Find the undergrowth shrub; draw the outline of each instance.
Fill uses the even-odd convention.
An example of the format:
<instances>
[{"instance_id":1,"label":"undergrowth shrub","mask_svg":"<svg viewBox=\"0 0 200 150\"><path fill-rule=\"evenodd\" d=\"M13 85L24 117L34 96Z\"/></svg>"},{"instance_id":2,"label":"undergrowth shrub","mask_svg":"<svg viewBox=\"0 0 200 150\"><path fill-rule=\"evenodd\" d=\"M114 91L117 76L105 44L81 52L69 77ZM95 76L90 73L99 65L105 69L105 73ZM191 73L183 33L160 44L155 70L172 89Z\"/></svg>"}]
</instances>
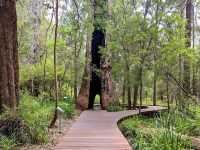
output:
<instances>
[{"instance_id":1,"label":"undergrowth shrub","mask_svg":"<svg viewBox=\"0 0 200 150\"><path fill-rule=\"evenodd\" d=\"M0 115L0 146L4 149L6 150L7 147L11 148L13 146L21 144L40 144L47 143L49 140L48 127L52 119L55 107L55 105L54 101L42 101L35 97L30 96L28 92L24 92L21 96L20 100L20 104L18 108L17 114L14 114L9 111L7 111L4 113ZM58 102L59 106L64 110L64 116L67 118L71 118L74 116L75 112L75 106L73 101L72 99L69 101L65 101L63 100Z\"/></svg>"},{"instance_id":2,"label":"undergrowth shrub","mask_svg":"<svg viewBox=\"0 0 200 150\"><path fill-rule=\"evenodd\" d=\"M200 118L197 116L189 115L189 116L177 110L173 110L169 113L163 113L156 117L156 125L158 128L162 128L173 129L174 131L175 132L192 136L199 136L200 134Z\"/></svg>"},{"instance_id":3,"label":"undergrowth shrub","mask_svg":"<svg viewBox=\"0 0 200 150\"><path fill-rule=\"evenodd\" d=\"M72 98L70 98L60 101L58 105L60 106L58 107L61 107L64 111L64 117L69 119L73 118L73 117L75 114L75 104Z\"/></svg>"},{"instance_id":4,"label":"undergrowth shrub","mask_svg":"<svg viewBox=\"0 0 200 150\"><path fill-rule=\"evenodd\" d=\"M110 112L116 112L124 110L123 109L118 101L114 101L110 103L109 104L107 108L107 111Z\"/></svg>"},{"instance_id":5,"label":"undergrowth shrub","mask_svg":"<svg viewBox=\"0 0 200 150\"><path fill-rule=\"evenodd\" d=\"M14 138L8 138L8 137L1 134L0 135L0 149L5 150L9 150L13 149L16 145L14 140L12 139Z\"/></svg>"},{"instance_id":6,"label":"undergrowth shrub","mask_svg":"<svg viewBox=\"0 0 200 150\"><path fill-rule=\"evenodd\" d=\"M192 147L190 141L185 139L182 135L183 131L185 131L185 127L187 127L188 123L188 119L184 118L183 114L178 112L173 112L169 114L165 113L159 115L155 118L139 117L135 117L132 119L128 119L120 123L119 126L124 135L126 136L132 145L134 150L144 150L142 149L149 150L182 150L186 149L188 150L192 149Z\"/></svg>"}]
</instances>

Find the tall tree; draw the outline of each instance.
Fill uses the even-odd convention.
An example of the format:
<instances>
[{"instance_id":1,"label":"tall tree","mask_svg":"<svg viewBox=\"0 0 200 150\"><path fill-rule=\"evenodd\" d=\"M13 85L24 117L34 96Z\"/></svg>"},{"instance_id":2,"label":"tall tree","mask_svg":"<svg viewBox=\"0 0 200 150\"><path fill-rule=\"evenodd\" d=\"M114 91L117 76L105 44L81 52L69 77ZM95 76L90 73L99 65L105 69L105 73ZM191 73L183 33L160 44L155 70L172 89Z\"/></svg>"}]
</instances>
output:
<instances>
[{"instance_id":1,"label":"tall tree","mask_svg":"<svg viewBox=\"0 0 200 150\"><path fill-rule=\"evenodd\" d=\"M0 67L0 108L2 112L4 105L10 108L11 108L12 111L16 111L16 108L19 101L19 67L18 58L17 37L17 25L16 4L16 0L0 0Z\"/></svg>"},{"instance_id":2,"label":"tall tree","mask_svg":"<svg viewBox=\"0 0 200 150\"><path fill-rule=\"evenodd\" d=\"M100 95L101 106L103 110L104 109L108 106L109 103L112 99L112 90L111 69L111 64L110 57L107 55L101 54L101 48L105 48L106 44L105 27L105 21L107 13L107 0L103 0L103 1L99 0L95 0L93 1L94 17L94 29L92 37L91 50L91 66L90 75L91 73L90 81L88 100L87 101L85 94L81 92L80 91L79 96L78 105L84 109L91 108L93 108L95 97L96 95ZM87 107L86 104L88 104L89 105ZM87 102L89 99L88 103Z\"/></svg>"},{"instance_id":3,"label":"tall tree","mask_svg":"<svg viewBox=\"0 0 200 150\"><path fill-rule=\"evenodd\" d=\"M187 48L191 48L191 43L192 27L192 7L193 3L192 5L192 0L187 0L186 3L186 46ZM187 58L185 58L184 61L184 85L183 85L186 90L189 91L190 91L190 64Z\"/></svg>"},{"instance_id":4,"label":"tall tree","mask_svg":"<svg viewBox=\"0 0 200 150\"><path fill-rule=\"evenodd\" d=\"M32 40L30 48L30 52L28 60L29 63L32 64L38 63L40 58L41 52L40 35L41 37L40 33L41 19L41 15L43 0L31 0L29 3L28 10L30 18L30 23L32 27L33 32L32 36Z\"/></svg>"},{"instance_id":5,"label":"tall tree","mask_svg":"<svg viewBox=\"0 0 200 150\"><path fill-rule=\"evenodd\" d=\"M56 57L57 51L56 52L57 44L57 39L58 23L58 11L59 5L58 0L56 0L56 7L55 22L55 28L54 43L54 83L55 97L54 95L55 99L55 110L53 120L51 121L50 128L51 128L55 125L58 115L57 109L58 105L58 90L57 75L57 55Z\"/></svg>"}]
</instances>

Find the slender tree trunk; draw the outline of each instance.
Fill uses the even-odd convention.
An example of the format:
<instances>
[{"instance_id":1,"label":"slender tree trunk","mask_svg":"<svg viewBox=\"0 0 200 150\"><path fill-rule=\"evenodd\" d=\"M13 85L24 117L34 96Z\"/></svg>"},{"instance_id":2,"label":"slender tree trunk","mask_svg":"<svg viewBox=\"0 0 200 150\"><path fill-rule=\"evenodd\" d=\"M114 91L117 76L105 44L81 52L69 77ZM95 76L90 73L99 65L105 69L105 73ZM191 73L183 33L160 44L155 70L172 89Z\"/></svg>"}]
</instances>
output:
<instances>
[{"instance_id":1,"label":"slender tree trunk","mask_svg":"<svg viewBox=\"0 0 200 150\"><path fill-rule=\"evenodd\" d=\"M55 23L55 33L54 37L55 35L54 44L54 80L55 96L55 110L53 119L50 124L50 128L54 127L55 124L58 117L57 106L58 108L58 90L57 75L57 58L56 54L57 54L56 50L57 46L57 39L58 23L58 13L59 5L58 0L56 0L56 8Z\"/></svg>"},{"instance_id":2,"label":"slender tree trunk","mask_svg":"<svg viewBox=\"0 0 200 150\"><path fill-rule=\"evenodd\" d=\"M19 64L18 59L17 38L17 26L16 5L16 1L14 0L1 0L0 7L0 67L0 111L3 111L3 107L4 105L11 109L12 111L16 111L17 104L19 103Z\"/></svg>"},{"instance_id":3,"label":"slender tree trunk","mask_svg":"<svg viewBox=\"0 0 200 150\"><path fill-rule=\"evenodd\" d=\"M127 96L128 100L128 109L130 110L132 105L131 102L131 90L130 77L130 69L128 65L128 63L126 60L126 73L127 83L126 87L127 85L127 94L128 98Z\"/></svg>"},{"instance_id":4,"label":"slender tree trunk","mask_svg":"<svg viewBox=\"0 0 200 150\"><path fill-rule=\"evenodd\" d=\"M187 20L186 24L187 22L186 27L186 47L191 48L191 43L192 27L192 0L187 0L186 5L186 18ZM188 91L190 91L190 64L188 59L186 58L184 58L184 86L183 84L184 88L185 89Z\"/></svg>"},{"instance_id":5,"label":"slender tree trunk","mask_svg":"<svg viewBox=\"0 0 200 150\"><path fill-rule=\"evenodd\" d=\"M141 114L142 105L143 97L143 69L141 65L139 72L140 80L140 92L139 90L140 97L140 101L139 110L139 114Z\"/></svg>"},{"instance_id":6,"label":"slender tree trunk","mask_svg":"<svg viewBox=\"0 0 200 150\"><path fill-rule=\"evenodd\" d=\"M138 97L138 91L139 87L140 86L136 85L134 87L134 96L133 105L133 109L136 109Z\"/></svg>"},{"instance_id":7,"label":"slender tree trunk","mask_svg":"<svg viewBox=\"0 0 200 150\"><path fill-rule=\"evenodd\" d=\"M131 105L132 107L131 100L131 87L129 85L128 90L128 109L131 110Z\"/></svg>"},{"instance_id":8,"label":"slender tree trunk","mask_svg":"<svg viewBox=\"0 0 200 150\"><path fill-rule=\"evenodd\" d=\"M43 72L43 91L46 91L46 67L48 54L47 45L48 33L51 27L53 21L54 11L54 2L53 5L53 11L52 11L50 23L47 29L46 30L45 37L45 41L46 45L45 43L44 53L44 57Z\"/></svg>"},{"instance_id":9,"label":"slender tree trunk","mask_svg":"<svg viewBox=\"0 0 200 150\"><path fill-rule=\"evenodd\" d=\"M78 70L78 68L77 63L78 65L77 58L77 42L75 42L75 45L74 52L75 50L74 55L74 97L76 104L77 102L77 84L78 80L77 82L78 78L77 80Z\"/></svg>"},{"instance_id":10,"label":"slender tree trunk","mask_svg":"<svg viewBox=\"0 0 200 150\"><path fill-rule=\"evenodd\" d=\"M157 78L156 71L154 71L153 85L153 106L156 106L157 104Z\"/></svg>"},{"instance_id":11,"label":"slender tree trunk","mask_svg":"<svg viewBox=\"0 0 200 150\"><path fill-rule=\"evenodd\" d=\"M192 91L193 95L196 95L197 97L197 74L198 70L197 72L198 68L195 66L197 65L193 65L192 75L193 73L192 82ZM192 8L192 13L193 11L192 16L193 20L191 21L193 22L192 25L193 23L192 36L193 38L192 39L193 43L192 41L193 45L192 43L193 50L195 47L195 14L194 5Z\"/></svg>"},{"instance_id":12,"label":"slender tree trunk","mask_svg":"<svg viewBox=\"0 0 200 150\"><path fill-rule=\"evenodd\" d=\"M122 92L122 97L123 105L125 105L125 101L126 91L126 80L124 75L123 85Z\"/></svg>"},{"instance_id":13,"label":"slender tree trunk","mask_svg":"<svg viewBox=\"0 0 200 150\"><path fill-rule=\"evenodd\" d=\"M170 105L169 92L169 79L167 77L166 82L166 88L167 96L167 100L168 112L170 111Z\"/></svg>"}]
</instances>

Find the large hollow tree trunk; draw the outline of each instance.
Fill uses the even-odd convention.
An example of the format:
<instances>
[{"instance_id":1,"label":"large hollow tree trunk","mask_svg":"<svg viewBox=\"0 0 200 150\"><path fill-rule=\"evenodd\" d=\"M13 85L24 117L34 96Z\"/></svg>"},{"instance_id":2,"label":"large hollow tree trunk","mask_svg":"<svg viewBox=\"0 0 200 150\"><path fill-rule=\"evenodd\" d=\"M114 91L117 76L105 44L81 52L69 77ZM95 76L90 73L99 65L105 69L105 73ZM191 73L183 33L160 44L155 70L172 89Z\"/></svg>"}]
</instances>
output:
<instances>
[{"instance_id":1,"label":"large hollow tree trunk","mask_svg":"<svg viewBox=\"0 0 200 150\"><path fill-rule=\"evenodd\" d=\"M3 111L3 107L4 105L9 108L11 108L12 111L16 111L16 108L19 101L19 66L18 59L17 38L17 26L16 5L16 1L14 0L1 0L0 3L0 107L1 111Z\"/></svg>"},{"instance_id":2,"label":"large hollow tree trunk","mask_svg":"<svg viewBox=\"0 0 200 150\"><path fill-rule=\"evenodd\" d=\"M100 74L101 60L100 47L105 47L105 35L104 31L98 29L95 29L94 33L93 31L92 45L92 61L91 66L92 68L91 73L90 88L89 99L89 103L88 108L91 109L93 108L95 97L96 95L100 95L101 99L101 103L102 102L101 91L101 72Z\"/></svg>"},{"instance_id":3,"label":"large hollow tree trunk","mask_svg":"<svg viewBox=\"0 0 200 150\"><path fill-rule=\"evenodd\" d=\"M109 103L112 99L112 90L111 69L111 60L109 56L102 56L100 52L100 48L105 48L106 43L105 28L104 26L105 22L106 11L104 10L107 3L107 0L95 0L93 1L94 11L94 31L92 35L91 59L90 68L89 70L86 67L85 72L90 70L90 75L86 74L84 75L90 76L90 82L88 85L88 80L83 80L82 86L78 97L78 103L77 105L83 109L92 109L94 105L95 97L96 95L100 95L100 100L102 109L106 109ZM85 66L88 67L88 64ZM88 94L88 90L89 92L89 97Z\"/></svg>"}]
</instances>

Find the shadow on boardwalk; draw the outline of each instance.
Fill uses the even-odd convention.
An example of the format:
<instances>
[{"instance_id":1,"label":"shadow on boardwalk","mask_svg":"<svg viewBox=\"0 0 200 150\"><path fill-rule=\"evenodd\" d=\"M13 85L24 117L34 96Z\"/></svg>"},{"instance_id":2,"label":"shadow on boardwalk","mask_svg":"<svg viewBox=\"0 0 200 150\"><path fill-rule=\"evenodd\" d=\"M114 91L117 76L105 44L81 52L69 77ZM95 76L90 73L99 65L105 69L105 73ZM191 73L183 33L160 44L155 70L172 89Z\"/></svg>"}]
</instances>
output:
<instances>
[{"instance_id":1,"label":"shadow on boardwalk","mask_svg":"<svg viewBox=\"0 0 200 150\"><path fill-rule=\"evenodd\" d=\"M117 112L109 112L101 110L93 111L87 110L89 111L84 111L79 118L65 135L62 139L59 140L58 144L55 148L55 150L63 149L64 150L132 150L132 149L125 137L122 134L117 125L118 121L124 118L125 117L136 115L138 114L138 110L134 110ZM147 108L142 110L143 113L152 112L156 112L164 110L165 108L157 106L151 106Z\"/></svg>"}]
</instances>

